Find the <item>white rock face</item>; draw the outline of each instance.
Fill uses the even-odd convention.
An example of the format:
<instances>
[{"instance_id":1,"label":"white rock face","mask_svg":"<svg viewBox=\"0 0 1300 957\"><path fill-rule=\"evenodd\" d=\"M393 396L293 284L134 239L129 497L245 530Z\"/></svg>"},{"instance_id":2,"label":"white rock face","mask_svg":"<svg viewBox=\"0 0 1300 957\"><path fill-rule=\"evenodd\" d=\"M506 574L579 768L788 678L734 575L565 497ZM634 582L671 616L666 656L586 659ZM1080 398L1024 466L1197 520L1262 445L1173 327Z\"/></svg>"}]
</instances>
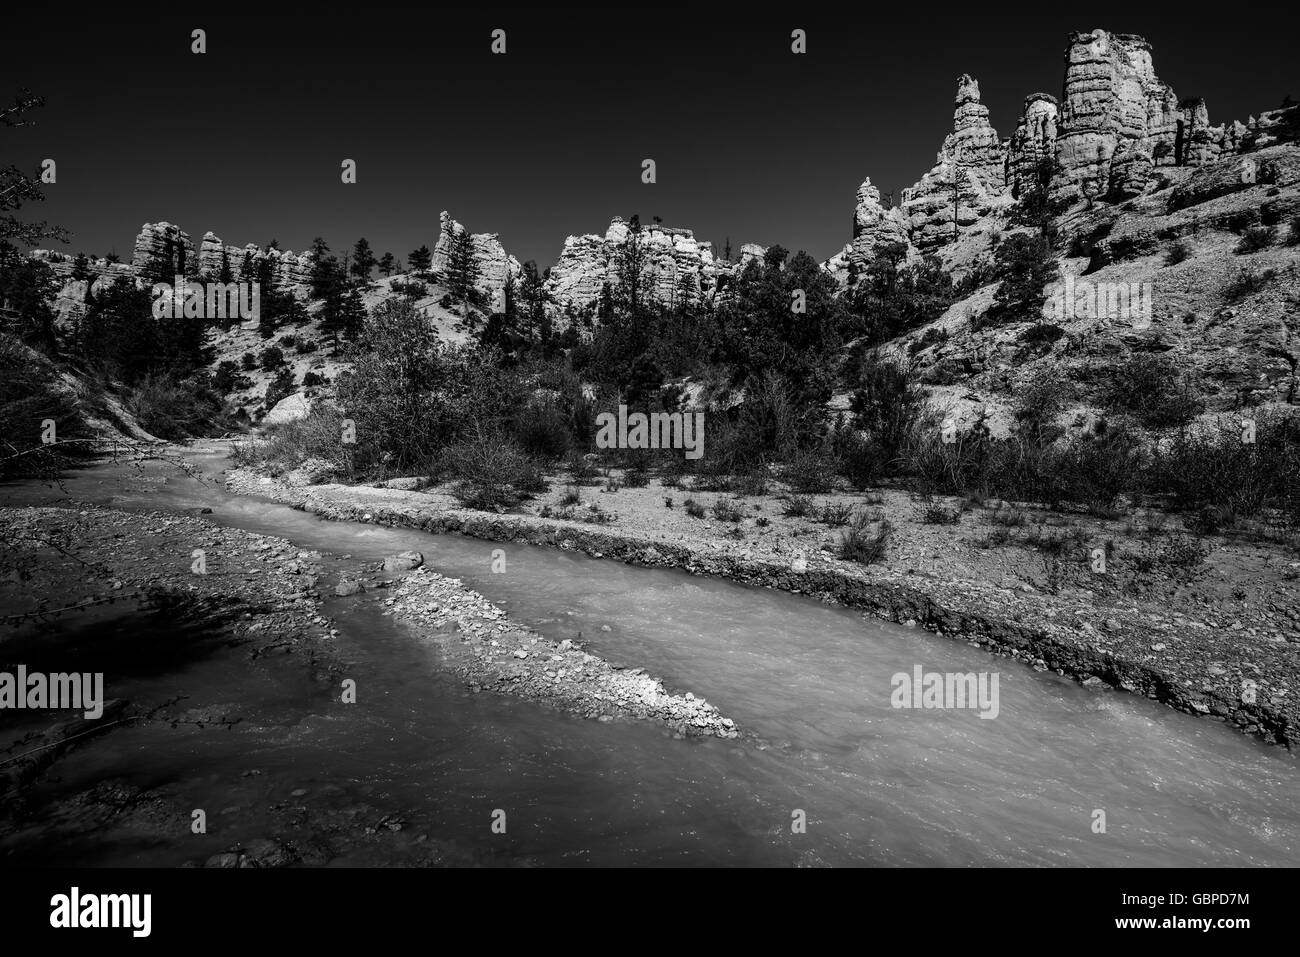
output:
<instances>
[{"instance_id":1,"label":"white rock face","mask_svg":"<svg viewBox=\"0 0 1300 957\"><path fill-rule=\"evenodd\" d=\"M262 420L262 424L267 425L281 424L298 420L304 418L310 413L312 406L312 401L300 393L295 393L282 399L270 410Z\"/></svg>"},{"instance_id":2,"label":"white rock face","mask_svg":"<svg viewBox=\"0 0 1300 957\"><path fill-rule=\"evenodd\" d=\"M143 224L134 245L131 265L139 272L165 264L170 268L190 269L193 265L195 252L190 236L179 227L165 222Z\"/></svg>"},{"instance_id":3,"label":"white rock face","mask_svg":"<svg viewBox=\"0 0 1300 957\"><path fill-rule=\"evenodd\" d=\"M907 220L907 230L913 244L923 251L952 242L965 230L996 209L1011 205L1006 188L1006 150L988 119L988 109L981 104L978 82L966 74L959 78L955 101L954 130L946 138L937 156L935 166L916 183L902 192L902 211Z\"/></svg>"},{"instance_id":4,"label":"white rock face","mask_svg":"<svg viewBox=\"0 0 1300 957\"><path fill-rule=\"evenodd\" d=\"M209 230L204 236L199 248L200 271L206 277L217 278L220 274L224 252L233 280L240 280L242 267L246 256L250 258L250 268L256 269L267 257L273 261L272 273L277 284L285 288L307 285L310 281L313 258L310 253L294 254L292 250L264 249L253 243L242 247L224 245L219 237Z\"/></svg>"},{"instance_id":5,"label":"white rock face","mask_svg":"<svg viewBox=\"0 0 1300 957\"><path fill-rule=\"evenodd\" d=\"M495 233L470 234L473 257L477 267L476 287L488 298L492 311L499 312L505 309L505 290L508 279L518 280L522 272L522 266L516 258L508 254ZM446 272L450 261L450 247L452 235L462 235L466 230L464 226L455 220L445 210L440 213L439 232L432 256L432 269L437 272Z\"/></svg>"},{"instance_id":6,"label":"white rock face","mask_svg":"<svg viewBox=\"0 0 1300 957\"><path fill-rule=\"evenodd\" d=\"M696 239L692 230L652 224L643 226L642 240L647 250L647 270L652 297L667 305L683 300L694 303L712 299L718 291L720 279L733 271L733 265L715 258L712 243ZM598 300L604 285L617 286L617 250L628 239L629 225L620 217L614 217L604 235L589 234L567 237L558 262L551 270L545 286L553 299L563 307L582 308ZM742 266L746 247L742 247Z\"/></svg>"},{"instance_id":7,"label":"white rock face","mask_svg":"<svg viewBox=\"0 0 1300 957\"><path fill-rule=\"evenodd\" d=\"M885 246L895 246L910 247L908 220L898 208L885 208L882 204L879 190L873 185L868 177L858 189L854 217L853 239L848 248L847 262L852 266L860 268L875 257L878 251Z\"/></svg>"},{"instance_id":8,"label":"white rock face","mask_svg":"<svg viewBox=\"0 0 1300 957\"><path fill-rule=\"evenodd\" d=\"M1054 160L1058 130L1058 103L1056 98L1044 93L1035 93L1026 98L1021 118L1010 139L1006 161L1006 183L1013 196L1019 198L1038 187L1039 163Z\"/></svg>"}]
</instances>

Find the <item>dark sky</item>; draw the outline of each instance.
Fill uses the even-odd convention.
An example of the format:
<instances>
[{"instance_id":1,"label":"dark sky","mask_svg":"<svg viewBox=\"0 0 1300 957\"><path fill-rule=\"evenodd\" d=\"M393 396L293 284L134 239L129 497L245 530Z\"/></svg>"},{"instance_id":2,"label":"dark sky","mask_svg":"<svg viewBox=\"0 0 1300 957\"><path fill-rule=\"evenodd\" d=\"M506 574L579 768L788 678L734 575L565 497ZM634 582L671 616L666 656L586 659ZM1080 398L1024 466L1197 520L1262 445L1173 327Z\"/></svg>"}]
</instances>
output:
<instances>
[{"instance_id":1,"label":"dark sky","mask_svg":"<svg viewBox=\"0 0 1300 957\"><path fill-rule=\"evenodd\" d=\"M1204 96L1216 123L1278 106L1288 91L1300 96L1292 29L1262 30L1257 16L1216 20L1212 31L1191 15L949 16L925 5L912 20L847 12L814 20L794 7L766 17L745 5L619 4L626 16L581 14L579 6L551 6L545 17L500 12L457 21L446 4L394 5L323 5L256 2L189 9L104 2L80 12L65 3L7 11L0 43L0 97L7 101L22 85L48 98L34 128L4 130L0 161L34 169L45 156L58 162L58 182L22 213L70 228L70 250L128 255L141 222L164 220L179 224L197 241L209 229L233 245L279 239L283 248L302 249L319 233L337 250L364 234L378 252L405 253L435 239L440 208L478 232L497 232L512 254L549 266L569 233L603 232L613 214L655 216L716 242L780 244L825 258L849 241L855 190L866 174L884 191L909 185L928 169L951 122L956 79L964 71L976 76L1001 136L1010 135L1026 95L1039 90L1060 96L1067 34L1096 27L1142 34L1154 43L1156 71L1183 97ZM808 30L809 53L790 53L790 30ZM490 32L507 29L508 54L490 54ZM358 161L358 184L339 182L344 157ZM207 54L190 54L190 32L207 30ZM641 184L642 159L657 161L658 183Z\"/></svg>"}]
</instances>

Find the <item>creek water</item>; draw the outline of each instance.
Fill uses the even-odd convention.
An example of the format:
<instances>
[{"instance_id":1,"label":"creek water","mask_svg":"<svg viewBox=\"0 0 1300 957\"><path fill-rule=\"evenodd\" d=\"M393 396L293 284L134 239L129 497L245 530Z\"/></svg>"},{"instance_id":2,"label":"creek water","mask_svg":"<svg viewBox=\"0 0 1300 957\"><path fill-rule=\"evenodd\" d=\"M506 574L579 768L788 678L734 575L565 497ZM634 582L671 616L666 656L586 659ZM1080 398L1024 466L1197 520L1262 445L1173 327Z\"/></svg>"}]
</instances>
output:
<instances>
[{"instance_id":1,"label":"creek water","mask_svg":"<svg viewBox=\"0 0 1300 957\"><path fill-rule=\"evenodd\" d=\"M62 490L28 483L0 488L0 504L108 503L120 508L184 512L208 505L217 523L281 537L327 556L326 594L334 571L410 548L550 638L579 637L590 652L663 678L668 687L703 696L760 741L676 740L651 723L599 723L494 693L475 694L440 669L432 645L381 612L384 591L325 602L338 625L337 652L358 684L358 704L344 707L295 671L249 673L240 656L211 655L147 677L118 692L132 700L184 691L194 703L234 703L252 720L242 730L123 728L60 761L60 788L112 777L168 786L192 807L206 807L218 833L188 841L67 842L44 850L48 863L173 865L266 833L266 808L305 788L304 804L398 806L409 820L403 842L422 832L482 863L645 865L1085 865L1100 866L1295 865L1300 859L1300 767L1288 753L1136 696L1088 689L954 640L875 620L803 597L673 571L644 569L555 550L320 519L290 507L226 493L215 478L225 459L211 450L196 457L206 470L202 480L157 470L166 482L144 489L123 466L105 465L69 474ZM989 721L973 710L894 709L890 678L919 664L927 671L999 673L999 714ZM400 846L350 851L335 864L399 863ZM506 811L506 834L492 833L492 813ZM492 551L505 551L506 572L492 573ZM1106 833L1092 831L1095 810L1105 811ZM806 833L791 832L796 810L806 815Z\"/></svg>"}]
</instances>

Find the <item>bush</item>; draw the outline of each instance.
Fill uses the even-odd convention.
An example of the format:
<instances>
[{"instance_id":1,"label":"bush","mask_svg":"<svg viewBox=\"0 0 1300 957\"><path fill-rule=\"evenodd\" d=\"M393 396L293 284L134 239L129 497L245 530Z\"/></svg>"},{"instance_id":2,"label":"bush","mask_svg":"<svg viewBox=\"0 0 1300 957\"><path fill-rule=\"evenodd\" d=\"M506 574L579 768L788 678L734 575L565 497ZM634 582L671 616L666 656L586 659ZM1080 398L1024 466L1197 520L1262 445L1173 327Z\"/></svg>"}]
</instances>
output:
<instances>
[{"instance_id":1,"label":"bush","mask_svg":"<svg viewBox=\"0 0 1300 957\"><path fill-rule=\"evenodd\" d=\"M1100 398L1104 406L1112 411L1133 415L1146 427L1154 429L1185 425L1202 412L1205 404L1197 393L1188 376L1182 374L1174 362L1165 356L1146 354L1133 354L1113 369L1111 381L1103 387Z\"/></svg>"},{"instance_id":2,"label":"bush","mask_svg":"<svg viewBox=\"0 0 1300 957\"><path fill-rule=\"evenodd\" d=\"M260 355L259 362L261 368L265 371L272 371L283 365L285 361L282 350L275 346L270 346L263 350Z\"/></svg>"},{"instance_id":3,"label":"bush","mask_svg":"<svg viewBox=\"0 0 1300 957\"><path fill-rule=\"evenodd\" d=\"M865 526L856 525L845 532L839 545L838 552L841 559L857 562L861 564L876 564L884 559L890 539L892 528L888 520L882 520L877 530L873 533L867 530Z\"/></svg>"},{"instance_id":4,"label":"bush","mask_svg":"<svg viewBox=\"0 0 1300 957\"><path fill-rule=\"evenodd\" d=\"M572 442L567 418L553 398L533 398L524 408L513 425L514 436L526 453L541 461L553 462L561 459L568 451Z\"/></svg>"},{"instance_id":5,"label":"bush","mask_svg":"<svg viewBox=\"0 0 1300 957\"><path fill-rule=\"evenodd\" d=\"M143 428L155 436L170 441L179 441L197 436L216 434L229 430L230 424L223 411L221 399L205 377L196 376L185 380L177 381L166 375L148 375L131 391L124 404Z\"/></svg>"},{"instance_id":6,"label":"bush","mask_svg":"<svg viewBox=\"0 0 1300 957\"><path fill-rule=\"evenodd\" d=\"M879 444L852 427L844 426L836 429L832 437L833 448L840 467L840 472L855 490L865 490L879 483L883 476L890 458Z\"/></svg>"},{"instance_id":7,"label":"bush","mask_svg":"<svg viewBox=\"0 0 1300 957\"><path fill-rule=\"evenodd\" d=\"M1263 289L1276 275L1275 271L1271 269L1258 273L1247 267L1241 267L1225 287L1225 298L1230 302L1236 302Z\"/></svg>"},{"instance_id":8,"label":"bush","mask_svg":"<svg viewBox=\"0 0 1300 957\"><path fill-rule=\"evenodd\" d=\"M453 478L452 495L466 507L483 510L500 511L517 505L522 499L545 489L545 483L537 464L516 445L504 436L481 433L449 446L441 455L442 474Z\"/></svg>"},{"instance_id":9,"label":"bush","mask_svg":"<svg viewBox=\"0 0 1300 957\"><path fill-rule=\"evenodd\" d=\"M948 509L936 503L927 503L919 511L918 518L922 524L937 525L954 525L959 524L961 517L960 511L955 509Z\"/></svg>"},{"instance_id":10,"label":"bush","mask_svg":"<svg viewBox=\"0 0 1300 957\"><path fill-rule=\"evenodd\" d=\"M909 432L918 418L924 405L924 393L912 379L910 366L902 361L883 357L875 352L866 354L859 362L854 392L850 402L854 425L868 435L878 448L879 466L885 468L896 458Z\"/></svg>"},{"instance_id":11,"label":"bush","mask_svg":"<svg viewBox=\"0 0 1300 957\"><path fill-rule=\"evenodd\" d=\"M1294 514L1295 494L1300 488L1300 422L1281 413L1262 414L1255 419L1255 442L1243 442L1240 424L1236 421L1220 421L1214 429L1180 434L1155 452L1150 468L1152 486L1169 495L1176 509L1198 513L1199 527L1208 532L1230 524L1235 516L1254 516L1269 502Z\"/></svg>"},{"instance_id":12,"label":"bush","mask_svg":"<svg viewBox=\"0 0 1300 957\"><path fill-rule=\"evenodd\" d=\"M688 497L684 504L684 507L688 515L695 518L704 518L706 514L706 510L703 505Z\"/></svg>"},{"instance_id":13,"label":"bush","mask_svg":"<svg viewBox=\"0 0 1300 957\"><path fill-rule=\"evenodd\" d=\"M290 470L311 459L330 463L338 473L351 474L351 459L348 446L342 444L344 416L340 410L324 403L316 403L308 414L300 419L268 427L268 438L264 451L265 460L281 472Z\"/></svg>"},{"instance_id":14,"label":"bush","mask_svg":"<svg viewBox=\"0 0 1300 957\"><path fill-rule=\"evenodd\" d=\"M791 495L786 498L783 513L785 517L806 517L814 513L815 508L809 497L798 495Z\"/></svg>"},{"instance_id":15,"label":"bush","mask_svg":"<svg viewBox=\"0 0 1300 957\"><path fill-rule=\"evenodd\" d=\"M252 352L247 352L240 359L242 371L254 371L258 366L257 359Z\"/></svg>"},{"instance_id":16,"label":"bush","mask_svg":"<svg viewBox=\"0 0 1300 957\"><path fill-rule=\"evenodd\" d=\"M212 385L221 395L227 395L237 389L246 387L252 383L248 378L239 374L240 366L232 360L223 360L218 365L212 377Z\"/></svg>"},{"instance_id":17,"label":"bush","mask_svg":"<svg viewBox=\"0 0 1300 957\"><path fill-rule=\"evenodd\" d=\"M739 522L743 519L744 514L742 509L738 507L736 503L720 499L714 503L713 509L713 513L716 518L721 521L734 523Z\"/></svg>"},{"instance_id":18,"label":"bush","mask_svg":"<svg viewBox=\"0 0 1300 957\"><path fill-rule=\"evenodd\" d=\"M853 505L846 503L826 503L822 508L817 520L822 523L834 527L840 527L848 525L853 516Z\"/></svg>"},{"instance_id":19,"label":"bush","mask_svg":"<svg viewBox=\"0 0 1300 957\"><path fill-rule=\"evenodd\" d=\"M971 328L976 332L979 327L1025 321L1035 321L1041 317L1045 296L1045 287L1056 278L1058 271L1048 240L1042 235L1014 234L1000 244L995 255L994 274L1000 281L992 306Z\"/></svg>"},{"instance_id":20,"label":"bush","mask_svg":"<svg viewBox=\"0 0 1300 957\"><path fill-rule=\"evenodd\" d=\"M1276 241L1277 231L1274 226L1252 226L1246 229L1235 250L1236 254L1248 254L1257 252L1269 247Z\"/></svg>"},{"instance_id":21,"label":"bush","mask_svg":"<svg viewBox=\"0 0 1300 957\"><path fill-rule=\"evenodd\" d=\"M266 389L263 405L268 411L283 399L293 394L296 390L293 372L288 366L282 366Z\"/></svg>"},{"instance_id":22,"label":"bush","mask_svg":"<svg viewBox=\"0 0 1300 957\"><path fill-rule=\"evenodd\" d=\"M823 448L797 450L781 470L781 479L797 492L806 494L831 492L834 487L834 477L839 470L839 465L832 450Z\"/></svg>"},{"instance_id":23,"label":"bush","mask_svg":"<svg viewBox=\"0 0 1300 957\"><path fill-rule=\"evenodd\" d=\"M1164 260L1166 266L1172 266L1183 262L1189 258L1191 252L1190 247L1186 242L1180 240L1173 243L1166 252Z\"/></svg>"},{"instance_id":24,"label":"bush","mask_svg":"<svg viewBox=\"0 0 1300 957\"><path fill-rule=\"evenodd\" d=\"M0 476L38 476L52 479L67 464L69 458L84 458L93 454L94 445L87 441L93 434L86 421L83 411L69 390L63 385L56 367L37 351L22 344L16 337L0 334L0 443L4 450L0 455ZM42 424L47 419L55 421L57 443L48 446L41 442Z\"/></svg>"}]
</instances>

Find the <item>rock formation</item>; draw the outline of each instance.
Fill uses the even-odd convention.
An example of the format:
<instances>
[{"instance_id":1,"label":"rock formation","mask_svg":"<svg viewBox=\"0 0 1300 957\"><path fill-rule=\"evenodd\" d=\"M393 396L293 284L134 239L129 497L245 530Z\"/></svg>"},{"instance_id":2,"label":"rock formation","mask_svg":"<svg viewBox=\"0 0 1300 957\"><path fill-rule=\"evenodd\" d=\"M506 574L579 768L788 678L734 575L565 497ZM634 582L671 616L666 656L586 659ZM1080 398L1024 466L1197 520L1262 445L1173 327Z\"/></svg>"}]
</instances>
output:
<instances>
[{"instance_id":1,"label":"rock formation","mask_svg":"<svg viewBox=\"0 0 1300 957\"><path fill-rule=\"evenodd\" d=\"M192 272L195 263L193 244L188 234L175 225L165 222L143 224L135 242L131 264L140 273L156 272L160 275L167 275L174 269Z\"/></svg>"},{"instance_id":2,"label":"rock formation","mask_svg":"<svg viewBox=\"0 0 1300 957\"><path fill-rule=\"evenodd\" d=\"M935 166L916 184L902 191L902 206L912 243L922 251L954 241L955 237L997 208L1009 205L1006 187L1006 150L988 119L988 109L981 104L978 82L964 74L958 81L953 132L946 138L937 156Z\"/></svg>"},{"instance_id":3,"label":"rock formation","mask_svg":"<svg viewBox=\"0 0 1300 957\"><path fill-rule=\"evenodd\" d=\"M285 289L309 284L313 258L310 253L295 254L290 250L282 251L274 248L265 250L255 244L248 244L242 247L224 245L218 236L209 231L204 236L199 248L199 269L202 275L212 278L219 277L224 253L234 279L241 280L244 260L248 256L251 268L255 269L267 258L273 260L272 274L277 284Z\"/></svg>"},{"instance_id":4,"label":"rock formation","mask_svg":"<svg viewBox=\"0 0 1300 957\"><path fill-rule=\"evenodd\" d=\"M1055 156L1058 118L1058 102L1055 97L1039 92L1026 98L1022 115L1008 145L1005 180L1012 196L1018 198L1039 187L1040 170L1041 164L1053 162Z\"/></svg>"},{"instance_id":5,"label":"rock formation","mask_svg":"<svg viewBox=\"0 0 1300 957\"><path fill-rule=\"evenodd\" d=\"M858 189L853 224L853 238L847 249L849 263L858 268L875 257L879 249L886 246L909 246L908 221L898 208L886 208L882 205L879 191L867 177Z\"/></svg>"},{"instance_id":6,"label":"rock formation","mask_svg":"<svg viewBox=\"0 0 1300 957\"><path fill-rule=\"evenodd\" d=\"M253 243L242 247L225 245L211 232L206 232L197 252L188 234L177 226L166 222L144 224L135 242L131 266L140 275L168 275L164 268L170 259L172 269L182 269L186 275L214 279L219 276L222 264L222 252L227 255L233 280L240 280L244 259L249 257L253 266L270 257L274 262L272 273L278 285L290 289L309 283L312 260L310 253L295 255L292 251L273 249L265 250Z\"/></svg>"},{"instance_id":7,"label":"rock formation","mask_svg":"<svg viewBox=\"0 0 1300 957\"><path fill-rule=\"evenodd\" d=\"M1067 68L1059 120L1053 195L1062 200L1124 198L1141 193L1155 168L1165 166L1201 166L1225 155L1251 150L1296 138L1295 113L1286 109L1268 112L1245 123L1211 126L1207 104L1199 99L1178 102L1173 90L1156 76L1149 43L1141 37L1096 30L1072 35L1066 55Z\"/></svg>"},{"instance_id":8,"label":"rock formation","mask_svg":"<svg viewBox=\"0 0 1300 957\"><path fill-rule=\"evenodd\" d=\"M651 295L660 302L670 304L683 300L694 303L711 299L718 291L720 279L732 272L732 265L714 258L712 243L695 239L692 230L652 224L643 227L642 241L645 245ZM557 262L550 272L545 286L552 298L563 307L581 308L597 301L606 282L612 288L617 285L617 250L628 238L629 225L620 217L614 217L604 236L593 234L567 237ZM747 245L741 248L741 266L754 255L761 257L764 247Z\"/></svg>"},{"instance_id":9,"label":"rock formation","mask_svg":"<svg viewBox=\"0 0 1300 957\"><path fill-rule=\"evenodd\" d=\"M477 267L476 287L486 296L493 311L502 311L505 307L505 290L508 279L518 280L522 272L522 266L516 258L508 254L495 233L471 234L470 238L472 255ZM432 254L432 269L436 272L446 273L450 261L452 235L461 235L466 231L465 227L451 217L447 210L440 212L438 237Z\"/></svg>"}]
</instances>

